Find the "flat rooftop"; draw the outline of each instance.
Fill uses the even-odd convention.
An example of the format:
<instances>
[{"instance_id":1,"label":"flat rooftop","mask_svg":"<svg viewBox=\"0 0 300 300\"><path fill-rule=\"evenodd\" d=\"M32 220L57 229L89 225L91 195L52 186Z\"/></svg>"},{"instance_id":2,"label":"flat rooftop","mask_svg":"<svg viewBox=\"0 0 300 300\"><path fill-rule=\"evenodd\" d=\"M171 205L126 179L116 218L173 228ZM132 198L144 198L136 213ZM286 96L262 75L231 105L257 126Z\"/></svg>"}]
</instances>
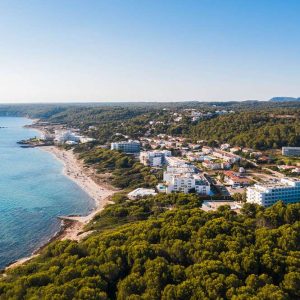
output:
<instances>
[{"instance_id":1,"label":"flat rooftop","mask_svg":"<svg viewBox=\"0 0 300 300\"><path fill-rule=\"evenodd\" d=\"M299 183L300 185L300 180L296 178L283 178L283 179L279 181L266 183L262 184L256 184L248 189L251 189L260 192L265 192L270 189L288 188L292 188L297 187L293 185L293 183ZM298 185L296 186L299 187Z\"/></svg>"}]
</instances>

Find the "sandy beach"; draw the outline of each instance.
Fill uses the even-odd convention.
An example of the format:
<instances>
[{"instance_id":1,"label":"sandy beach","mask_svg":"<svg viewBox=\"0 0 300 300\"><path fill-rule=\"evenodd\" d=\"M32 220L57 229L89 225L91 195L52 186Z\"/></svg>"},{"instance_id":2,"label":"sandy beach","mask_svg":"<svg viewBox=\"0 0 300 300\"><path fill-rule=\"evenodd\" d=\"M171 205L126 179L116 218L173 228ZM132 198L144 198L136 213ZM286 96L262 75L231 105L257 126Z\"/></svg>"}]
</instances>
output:
<instances>
[{"instance_id":1,"label":"sandy beach","mask_svg":"<svg viewBox=\"0 0 300 300\"><path fill-rule=\"evenodd\" d=\"M94 178L95 178L94 170L90 168L84 166L83 162L78 159L72 150L66 150L60 147L54 146L44 146L39 149L49 152L62 162L64 166L63 171L64 175L68 177L72 180L86 192L95 202L95 208L93 212L86 216L78 216L70 217L65 215L63 219L76 221L83 224L81 228L86 224L98 213L102 210L109 201L110 197L118 190L108 184L104 182L99 181L95 182ZM69 239L78 240L77 234L80 230L78 232L74 232L76 236L71 232L69 232L70 227L65 230L65 235L64 239ZM35 130L41 134L45 133L45 128L36 126L36 123L40 120L32 120L34 121L30 128ZM78 225L75 227L79 227Z\"/></svg>"},{"instance_id":2,"label":"sandy beach","mask_svg":"<svg viewBox=\"0 0 300 300\"><path fill-rule=\"evenodd\" d=\"M41 147L42 150L48 152L52 154L59 160L64 164L63 172L65 176L67 176L72 180L86 192L95 202L96 207L91 213L86 216L62 216L62 219L74 221L74 225L67 227L61 235L61 239L66 239L79 240L83 237L79 233L81 232L84 225L85 225L110 202L110 198L116 191L116 190L104 183L95 182L92 177L93 174L89 168L85 168L83 163L79 160L76 157L72 150L66 150L59 148L55 146L47 146L45 147Z\"/></svg>"}]
</instances>

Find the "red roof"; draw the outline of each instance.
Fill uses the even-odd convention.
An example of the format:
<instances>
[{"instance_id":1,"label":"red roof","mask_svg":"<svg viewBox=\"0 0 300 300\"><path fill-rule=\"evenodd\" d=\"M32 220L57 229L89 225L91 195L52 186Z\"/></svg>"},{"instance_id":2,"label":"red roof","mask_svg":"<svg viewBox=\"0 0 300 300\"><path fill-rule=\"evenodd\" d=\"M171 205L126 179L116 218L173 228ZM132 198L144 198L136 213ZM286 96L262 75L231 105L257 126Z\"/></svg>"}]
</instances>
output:
<instances>
[{"instance_id":1,"label":"red roof","mask_svg":"<svg viewBox=\"0 0 300 300\"><path fill-rule=\"evenodd\" d=\"M238 174L232 171L224 171L224 175L229 178L235 182L244 183L248 183L250 182L249 179L242 177L238 176Z\"/></svg>"}]
</instances>

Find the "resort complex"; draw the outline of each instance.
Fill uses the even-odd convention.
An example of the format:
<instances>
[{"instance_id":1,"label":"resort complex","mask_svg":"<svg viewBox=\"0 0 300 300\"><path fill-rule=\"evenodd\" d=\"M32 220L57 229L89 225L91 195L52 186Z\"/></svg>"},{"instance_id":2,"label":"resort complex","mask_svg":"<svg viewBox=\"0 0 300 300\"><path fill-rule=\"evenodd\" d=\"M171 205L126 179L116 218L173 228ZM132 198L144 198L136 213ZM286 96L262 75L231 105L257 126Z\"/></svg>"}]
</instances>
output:
<instances>
[{"instance_id":1,"label":"resort complex","mask_svg":"<svg viewBox=\"0 0 300 300\"><path fill-rule=\"evenodd\" d=\"M294 295L287 280L297 283L294 271L282 273L283 268L295 269L293 257L297 250L297 224L300 214L300 163L297 147L279 148L282 133L268 141L269 134L263 126L264 137L253 144L253 132L247 137L248 131L239 133L240 140L231 136L245 123L256 126L259 113L239 111L239 106L233 105L233 109L218 109L212 104L209 110L168 106L153 110L136 108L132 112L132 119L112 120L106 115L127 116L131 109L118 107L103 108L103 114L96 123L94 114L75 108L81 115L67 118L63 123L61 117L36 121L27 127L35 132L30 139L19 142L24 148L37 147L42 149L23 149L24 156L30 150L52 154L62 162L63 170L51 161L46 174L36 171L39 175L35 182L43 182L45 188L51 183L48 178L55 182L55 192L48 192L41 198L56 199L55 210L51 205L47 211L62 222L62 229L44 249L38 250L35 256L30 256L32 245L23 244L16 249L25 249L28 257L11 264L4 272L5 276L0 281L0 299L30 299L32 295L47 299L80 299L230 299L231 295L244 293L243 299L249 299L249 284L271 286L266 295L256 299L270 299L289 300L289 298L276 298L279 290ZM44 222L44 203L42 207L32 212L24 209L24 220L17 220L21 224L30 218L30 223ZM67 210L78 201L85 202L85 213L78 214L76 210ZM4 251L3 267L10 265L10 251ZM35 242L36 230L25 235ZM274 269L266 257L273 257L274 263L280 265ZM75 182L79 191L75 189L72 182L65 183L60 176ZM216 286L222 288L218 293L210 283L217 279ZM283 145L291 144L295 135L290 135ZM46 218L49 225L40 232L51 229L51 218ZM276 244L275 252L280 254L278 261L271 249ZM265 127L275 122L273 113ZM227 288L228 282L233 282L236 292L231 288ZM256 296L261 288L255 288L252 294ZM275 292L270 280L278 284ZM89 200L94 203L94 210L88 206ZM28 191L33 194L35 190L29 184ZM62 215L61 211L68 211L70 215ZM43 162L48 165L50 157L46 158ZM62 192L66 197L56 198ZM263 115L260 124L267 119ZM19 291L28 295L23 298ZM61 298L61 293L68 296Z\"/></svg>"},{"instance_id":2,"label":"resort complex","mask_svg":"<svg viewBox=\"0 0 300 300\"><path fill-rule=\"evenodd\" d=\"M0 300L300 300L300 0L162 0L116 0L53 0L33 1L8 0L0 2L1 45L0 96Z\"/></svg>"}]
</instances>

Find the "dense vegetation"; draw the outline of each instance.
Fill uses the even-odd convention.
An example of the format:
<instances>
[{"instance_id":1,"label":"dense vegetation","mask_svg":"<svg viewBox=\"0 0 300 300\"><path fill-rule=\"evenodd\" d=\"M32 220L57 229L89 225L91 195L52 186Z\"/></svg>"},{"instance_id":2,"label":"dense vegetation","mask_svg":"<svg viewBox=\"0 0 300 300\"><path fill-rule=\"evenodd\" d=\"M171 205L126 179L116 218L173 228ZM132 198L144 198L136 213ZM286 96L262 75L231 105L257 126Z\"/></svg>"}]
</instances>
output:
<instances>
[{"instance_id":1,"label":"dense vegetation","mask_svg":"<svg viewBox=\"0 0 300 300\"><path fill-rule=\"evenodd\" d=\"M120 299L255 299L264 300L299 299L300 271L300 229L300 204L286 205L279 203L270 208L266 209L247 204L240 215L222 206L218 211L207 213L198 208L202 204L195 196L178 194L153 196L147 199L128 202L120 201L118 207L110 206L95 221L93 229L97 230L89 238L79 243L70 241L56 242L47 247L40 256L23 266L10 271L0 282L0 299ZM124 221L111 228L105 226L112 221L108 216ZM132 217L124 220L125 214Z\"/></svg>"},{"instance_id":2,"label":"dense vegetation","mask_svg":"<svg viewBox=\"0 0 300 300\"><path fill-rule=\"evenodd\" d=\"M40 118L45 121L62 124L81 129L83 133L95 138L99 144L124 139L124 136L114 134L119 133L132 138L138 138L146 133L154 136L160 133L165 133L177 136L184 136L191 140L206 140L212 145L215 141L228 142L234 145L244 146L258 149L279 148L283 146L300 146L300 140L300 102L267 102L247 101L243 102L206 103L202 102L160 103L102 103L90 104L24 105L0 105L0 115L7 115L28 116L34 118ZM217 110L235 110L234 114L215 116L209 120L202 119L195 123L185 116L181 122L174 122L173 113L183 113L185 109L200 109L203 112L213 112ZM95 130L89 130L89 126L95 126ZM150 126L150 122L157 123Z\"/></svg>"},{"instance_id":3,"label":"dense vegetation","mask_svg":"<svg viewBox=\"0 0 300 300\"><path fill-rule=\"evenodd\" d=\"M275 115L268 112L262 112L258 114L257 112L245 112L223 116L215 119L202 122L191 128L191 136L194 138L208 140L210 143L216 140L222 142L227 142L231 144L258 149L262 149L277 148L288 145L291 146L300 146L300 124L299 111L287 111L293 115L282 116L277 113Z\"/></svg>"},{"instance_id":4,"label":"dense vegetation","mask_svg":"<svg viewBox=\"0 0 300 300\"><path fill-rule=\"evenodd\" d=\"M40 256L21 267L11 270L0 281L0 299L57 299L61 300L76 299L164 299L181 300L190 299L285 300L300 299L300 204L284 205L280 202L270 208L265 209L257 206L246 204L239 215L226 207L221 207L215 212L205 212L200 209L203 199L195 195L171 194L130 201L126 197L127 191L140 187L154 187L161 178L161 173L138 163L132 156L98 147L101 144L124 138L119 133L135 138L147 132L151 135L165 133L186 137L191 140L205 139L210 143L223 142L261 149L276 148L286 145L300 145L299 103L259 103L250 101L243 103L232 102L207 104L198 102L153 104L141 103L135 104L42 105L0 106L0 115L13 115L39 118L52 123L61 123L80 128L84 132L96 138L96 142L77 146L75 150L87 165L93 166L100 174L109 173L110 183L124 190L113 197L115 204L107 206L85 229L93 231L91 236L79 243L72 241L54 242L44 249ZM186 108L196 108L206 111L221 109L234 109L235 113L193 123L185 117L181 122L173 122L172 114ZM160 124L149 126L153 120ZM267 109L264 113L258 109ZM95 129L88 129L93 125Z\"/></svg>"},{"instance_id":5,"label":"dense vegetation","mask_svg":"<svg viewBox=\"0 0 300 300\"><path fill-rule=\"evenodd\" d=\"M285 146L300 146L300 118L299 109L275 109L271 108L263 112L252 109L238 111L232 114L216 116L208 120L204 120L194 123L187 117L183 117L182 122L175 122L172 118L172 113L168 110L159 112L156 108L146 112L142 109L136 110L123 111L122 107L109 112L106 117L100 113L99 116L100 121L87 121L83 124L76 125L86 131L87 125L98 124L98 130L88 133L102 143L114 141L120 139L124 139L124 137L111 134L117 132L132 138L137 138L147 133L151 136L164 133L175 136L183 136L192 141L205 140L210 144L215 144L215 142L226 142L235 145L257 149L275 149ZM154 121L158 124L149 126L149 124ZM116 114L115 118L110 116Z\"/></svg>"},{"instance_id":6,"label":"dense vegetation","mask_svg":"<svg viewBox=\"0 0 300 300\"><path fill-rule=\"evenodd\" d=\"M144 112L161 111L164 109L171 111L186 109L198 109L208 111L219 109L219 111L223 109L241 111L264 111L272 109L293 109L300 108L300 101L278 103L262 101L246 101L240 102L236 101L220 102L208 102L187 101L183 102L116 102L82 103L78 103L38 104L0 104L0 116L28 116L34 118L38 118L47 119L51 117L55 118L57 117L66 123L67 119L71 120L70 115L82 114L86 119L94 110L96 111L100 109L108 110L121 109L133 111L138 110L143 110Z\"/></svg>"},{"instance_id":7,"label":"dense vegetation","mask_svg":"<svg viewBox=\"0 0 300 300\"><path fill-rule=\"evenodd\" d=\"M98 173L111 173L112 177L110 181L115 187L124 189L129 188L133 189L141 186L146 187L154 187L162 177L162 172L153 170L149 167L145 166L135 160L133 156L127 155L121 152L106 149L98 148L91 148L93 149L82 151L79 146L75 151L81 152L80 158L84 160L85 164L92 166L96 169Z\"/></svg>"}]
</instances>

